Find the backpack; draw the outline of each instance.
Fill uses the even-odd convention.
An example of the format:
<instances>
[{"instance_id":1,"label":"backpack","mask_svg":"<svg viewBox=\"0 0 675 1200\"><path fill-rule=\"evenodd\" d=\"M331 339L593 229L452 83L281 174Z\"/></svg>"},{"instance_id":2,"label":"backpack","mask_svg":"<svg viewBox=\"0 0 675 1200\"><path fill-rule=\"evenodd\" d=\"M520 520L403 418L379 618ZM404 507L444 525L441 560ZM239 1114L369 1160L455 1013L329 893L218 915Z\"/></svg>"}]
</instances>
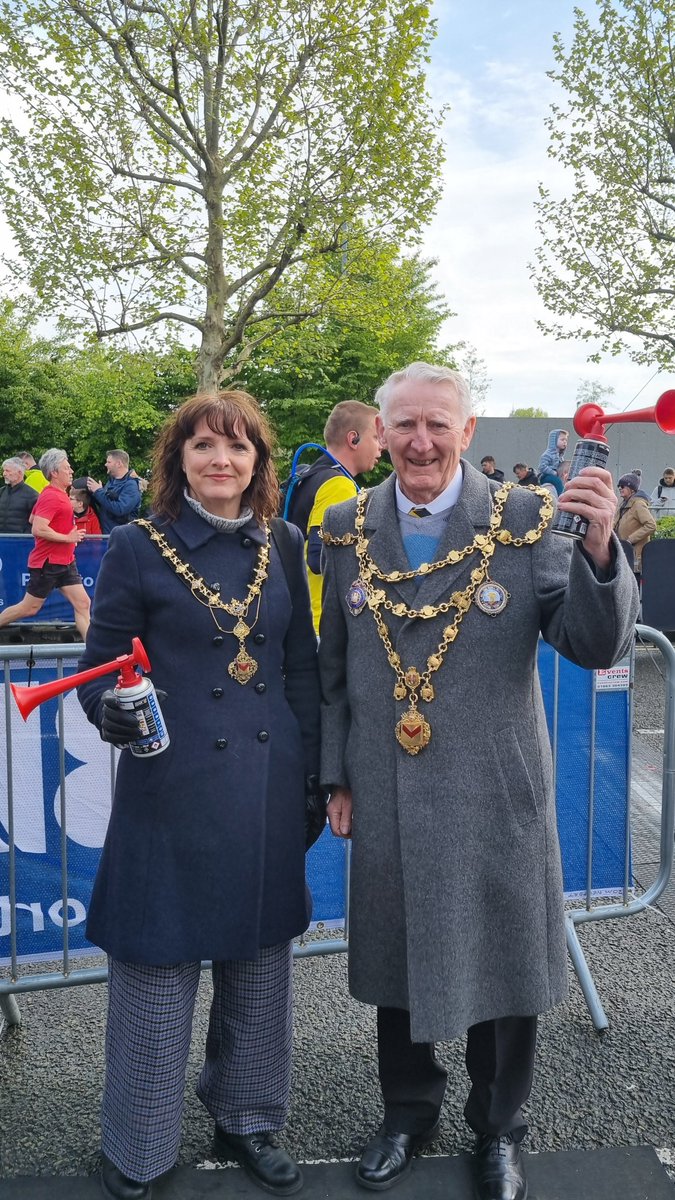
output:
<instances>
[{"instance_id":1,"label":"backpack","mask_svg":"<svg viewBox=\"0 0 675 1200\"><path fill-rule=\"evenodd\" d=\"M317 492L323 484L338 471L353 481L352 475L326 448L317 443L308 442L301 445L296 451L293 457L290 475L281 483L282 501L279 515L299 528L306 539L309 518ZM299 463L300 456L308 449L315 449L321 451L321 456L311 464Z\"/></svg>"}]
</instances>

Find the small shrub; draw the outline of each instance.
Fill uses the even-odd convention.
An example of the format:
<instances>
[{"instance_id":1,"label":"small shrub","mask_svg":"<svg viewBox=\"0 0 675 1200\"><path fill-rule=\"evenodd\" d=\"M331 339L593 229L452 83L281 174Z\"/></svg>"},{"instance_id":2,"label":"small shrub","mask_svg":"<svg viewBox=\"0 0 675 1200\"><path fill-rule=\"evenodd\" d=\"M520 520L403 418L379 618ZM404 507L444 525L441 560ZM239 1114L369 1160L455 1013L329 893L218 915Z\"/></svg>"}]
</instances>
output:
<instances>
[{"instance_id":1,"label":"small shrub","mask_svg":"<svg viewBox=\"0 0 675 1200\"><path fill-rule=\"evenodd\" d=\"M653 535L654 539L671 539L675 538L675 516L668 516L657 519L657 525L655 533Z\"/></svg>"}]
</instances>

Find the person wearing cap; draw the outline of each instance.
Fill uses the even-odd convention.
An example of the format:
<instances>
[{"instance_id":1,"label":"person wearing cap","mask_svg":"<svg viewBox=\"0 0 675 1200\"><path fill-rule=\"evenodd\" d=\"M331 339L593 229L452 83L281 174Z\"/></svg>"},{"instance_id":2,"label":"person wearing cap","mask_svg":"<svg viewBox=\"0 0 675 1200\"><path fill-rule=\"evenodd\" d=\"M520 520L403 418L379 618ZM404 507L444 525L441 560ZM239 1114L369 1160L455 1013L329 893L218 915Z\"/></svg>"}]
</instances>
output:
<instances>
[{"instance_id":1,"label":"person wearing cap","mask_svg":"<svg viewBox=\"0 0 675 1200\"><path fill-rule=\"evenodd\" d=\"M634 572L639 582L641 576L641 559L642 549L650 539L656 528L656 521L649 508L647 502L642 496L637 494L640 488L640 478L634 473L628 473L620 477L617 485L621 500L618 505L614 525L614 529L619 539L629 543L634 549Z\"/></svg>"}]
</instances>

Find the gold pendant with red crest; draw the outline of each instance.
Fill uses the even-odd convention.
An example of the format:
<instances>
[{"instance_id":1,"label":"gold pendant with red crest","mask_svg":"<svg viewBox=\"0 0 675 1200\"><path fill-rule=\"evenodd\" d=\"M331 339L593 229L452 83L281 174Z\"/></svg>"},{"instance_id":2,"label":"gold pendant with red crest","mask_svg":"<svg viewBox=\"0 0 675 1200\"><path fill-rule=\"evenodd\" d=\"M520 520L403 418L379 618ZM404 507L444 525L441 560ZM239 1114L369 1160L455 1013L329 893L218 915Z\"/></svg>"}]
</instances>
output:
<instances>
[{"instance_id":1,"label":"gold pendant with red crest","mask_svg":"<svg viewBox=\"0 0 675 1200\"><path fill-rule=\"evenodd\" d=\"M429 724L415 707L411 706L403 715L397 723L395 732L397 740L404 750L411 755L416 755L429 744L431 737L431 728Z\"/></svg>"},{"instance_id":2,"label":"gold pendant with red crest","mask_svg":"<svg viewBox=\"0 0 675 1200\"><path fill-rule=\"evenodd\" d=\"M244 686L253 676L256 672L258 667L256 660L249 655L242 646L234 660L230 662L227 669L230 676Z\"/></svg>"}]
</instances>

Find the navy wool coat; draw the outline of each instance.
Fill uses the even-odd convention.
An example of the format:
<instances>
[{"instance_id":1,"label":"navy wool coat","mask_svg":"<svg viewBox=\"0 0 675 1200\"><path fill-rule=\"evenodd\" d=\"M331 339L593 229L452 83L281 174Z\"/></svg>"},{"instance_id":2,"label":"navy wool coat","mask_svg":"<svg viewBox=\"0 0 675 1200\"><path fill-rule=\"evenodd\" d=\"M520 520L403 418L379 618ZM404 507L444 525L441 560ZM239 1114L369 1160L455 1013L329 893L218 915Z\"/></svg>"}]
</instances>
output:
<instances>
[{"instance_id":1,"label":"navy wool coat","mask_svg":"<svg viewBox=\"0 0 675 1200\"><path fill-rule=\"evenodd\" d=\"M152 682L168 694L161 705L172 743L162 754L143 759L121 751L110 822L88 914L87 937L119 961L155 965L198 960L255 959L260 948L292 939L307 927L311 908L304 878L305 775L318 772L319 702L316 654L300 531L290 527L298 568L288 580L273 540L269 576L263 587L258 620L245 645L259 665L253 680L241 686L226 671L239 648L236 638L218 629L210 611L196 600L140 526L132 524L114 531L98 577L82 670L130 652L132 638L139 635L150 657ZM157 526L208 585L219 584L222 599L244 598L264 535L254 520L236 532L218 532L184 503L177 521ZM114 674L81 685L77 693L90 722L97 724L102 691L116 683ZM236 620L220 609L215 614L224 631L232 629Z\"/></svg>"},{"instance_id":2,"label":"navy wool coat","mask_svg":"<svg viewBox=\"0 0 675 1200\"><path fill-rule=\"evenodd\" d=\"M322 781L352 787L353 797L349 975L351 993L362 1002L410 1010L413 1041L449 1040L482 1020L543 1012L564 998L567 984L562 884L550 747L537 668L537 647L540 634L565 657L585 667L608 667L630 647L638 608L638 588L617 541L613 542L613 570L600 576L580 548L548 531L535 544L496 545L489 576L511 595L502 614L489 616L472 603L433 681L435 700L419 706L433 729L430 744L413 758L396 743L395 726L407 706L393 698L395 677L368 607L354 617L345 600L359 572L354 546L327 545L319 657L324 695ZM467 546L489 526L495 485L465 462L460 501L450 510L436 559ZM365 531L374 560L387 573L408 568L396 512L394 475L369 494ZM474 554L423 578L385 585L388 596L413 608L436 606L467 586L478 556ZM424 620L385 617L404 667L423 668L455 612ZM541 497L519 486L510 493L504 512L504 527L519 537L538 525ZM338 538L354 529L355 500L328 509L323 527Z\"/></svg>"}]
</instances>

